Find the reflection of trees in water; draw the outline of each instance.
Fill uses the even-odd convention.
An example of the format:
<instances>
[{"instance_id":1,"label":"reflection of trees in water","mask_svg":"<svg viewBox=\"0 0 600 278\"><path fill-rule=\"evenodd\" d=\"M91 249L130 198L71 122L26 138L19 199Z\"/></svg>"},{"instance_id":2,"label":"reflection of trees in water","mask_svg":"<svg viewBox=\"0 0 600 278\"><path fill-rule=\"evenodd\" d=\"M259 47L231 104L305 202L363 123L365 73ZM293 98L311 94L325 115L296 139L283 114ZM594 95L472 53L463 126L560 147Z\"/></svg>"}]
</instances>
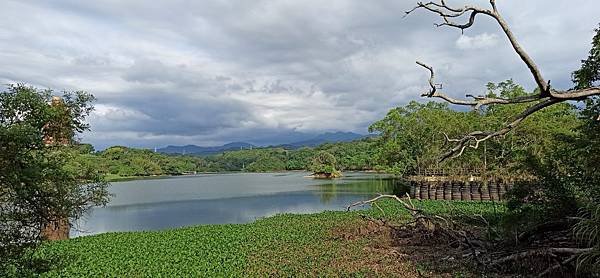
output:
<instances>
[{"instance_id":1,"label":"reflection of trees in water","mask_svg":"<svg viewBox=\"0 0 600 278\"><path fill-rule=\"evenodd\" d=\"M321 203L327 204L333 200L340 193L352 194L353 193L359 193L363 194L368 193L377 194L375 193L388 194L394 194L402 197L405 193L409 192L410 186L406 181L400 179L385 177L387 178L378 178L360 179L349 181L327 183L317 185Z\"/></svg>"},{"instance_id":2,"label":"reflection of trees in water","mask_svg":"<svg viewBox=\"0 0 600 278\"><path fill-rule=\"evenodd\" d=\"M403 179L394 179L395 184L393 192L394 195L400 196L404 196L405 194L410 192L410 183L407 181Z\"/></svg>"},{"instance_id":3,"label":"reflection of trees in water","mask_svg":"<svg viewBox=\"0 0 600 278\"><path fill-rule=\"evenodd\" d=\"M322 186L320 190L320 202L324 204L328 204L333 199L337 196L336 184L334 183L330 183L332 184L325 184L323 188Z\"/></svg>"}]
</instances>

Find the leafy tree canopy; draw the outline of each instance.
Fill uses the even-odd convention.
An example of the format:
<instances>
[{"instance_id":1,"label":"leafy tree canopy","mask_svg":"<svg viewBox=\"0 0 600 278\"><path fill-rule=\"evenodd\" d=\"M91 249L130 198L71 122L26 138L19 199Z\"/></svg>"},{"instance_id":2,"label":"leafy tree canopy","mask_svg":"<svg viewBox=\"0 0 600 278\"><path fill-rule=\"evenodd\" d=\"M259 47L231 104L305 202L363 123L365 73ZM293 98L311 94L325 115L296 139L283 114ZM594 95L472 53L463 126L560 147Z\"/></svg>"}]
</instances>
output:
<instances>
[{"instance_id":1,"label":"leafy tree canopy","mask_svg":"<svg viewBox=\"0 0 600 278\"><path fill-rule=\"evenodd\" d=\"M24 269L21 257L26 248L37 245L42 238L41 230L48 224L59 219L78 218L93 205L100 205L107 202L107 185L90 165L73 165L74 159L77 155L77 151L68 146L56 145L46 146L43 138L50 136L68 136L68 141L72 140L72 135L88 128L84 120L92 110L93 96L84 92L64 92L60 105L49 105L53 91L40 89L20 84L8 86L7 90L0 94L0 275L14 275Z\"/></svg>"},{"instance_id":2,"label":"leafy tree canopy","mask_svg":"<svg viewBox=\"0 0 600 278\"><path fill-rule=\"evenodd\" d=\"M313 157L310 169L314 174L315 176L334 177L339 177L341 174L336 169L336 159L331 153L324 151L320 151Z\"/></svg>"}]
</instances>

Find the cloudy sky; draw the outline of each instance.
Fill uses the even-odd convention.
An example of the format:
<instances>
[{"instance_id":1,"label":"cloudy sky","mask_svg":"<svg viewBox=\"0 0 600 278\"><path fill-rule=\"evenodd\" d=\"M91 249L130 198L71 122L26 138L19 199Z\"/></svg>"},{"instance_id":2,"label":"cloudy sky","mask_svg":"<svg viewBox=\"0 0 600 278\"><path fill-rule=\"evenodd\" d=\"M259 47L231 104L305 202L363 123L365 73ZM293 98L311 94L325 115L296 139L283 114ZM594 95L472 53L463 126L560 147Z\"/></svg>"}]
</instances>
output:
<instances>
[{"instance_id":1,"label":"cloudy sky","mask_svg":"<svg viewBox=\"0 0 600 278\"><path fill-rule=\"evenodd\" d=\"M232 141L245 141L262 144L283 142L303 135L331 131L349 131L365 133L370 123L384 116L390 108L415 100L426 87L427 73L413 62L418 59L435 67L438 78L450 95L461 96L468 93L480 93L488 81L496 82L511 78L530 89L534 86L526 68L512 51L496 24L481 16L474 26L463 33L454 29L433 27L438 18L421 10L403 19L404 11L412 7L414 1L405 0L375 1L258 0L248 1L130 1L117 0L97 1L22 1L0 0L0 84L25 82L38 87L60 90L85 90L97 96L96 110L90 119L92 131L83 135L83 141L92 143L98 148L119 144L138 147L151 147L172 144L214 145ZM498 1L498 7L525 48L536 61L555 88L569 88L569 75L587 55L594 29L600 21L600 0ZM454 0L449 3L463 5L464 1ZM484 6L488 2L470 1Z\"/></svg>"}]
</instances>

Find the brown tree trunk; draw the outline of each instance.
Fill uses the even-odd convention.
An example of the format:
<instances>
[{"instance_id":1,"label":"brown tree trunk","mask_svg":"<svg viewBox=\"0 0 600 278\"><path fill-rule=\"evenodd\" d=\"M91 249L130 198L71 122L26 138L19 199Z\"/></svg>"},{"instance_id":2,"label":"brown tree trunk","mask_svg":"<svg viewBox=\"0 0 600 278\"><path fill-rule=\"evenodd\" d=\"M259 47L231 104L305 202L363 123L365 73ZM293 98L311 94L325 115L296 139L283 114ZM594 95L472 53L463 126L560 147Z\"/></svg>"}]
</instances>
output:
<instances>
[{"instance_id":1,"label":"brown tree trunk","mask_svg":"<svg viewBox=\"0 0 600 278\"><path fill-rule=\"evenodd\" d=\"M61 219L60 218L56 220L53 220L48 223L42 228L41 234L43 240L63 240L69 238L70 227L68 219L65 218Z\"/></svg>"}]
</instances>

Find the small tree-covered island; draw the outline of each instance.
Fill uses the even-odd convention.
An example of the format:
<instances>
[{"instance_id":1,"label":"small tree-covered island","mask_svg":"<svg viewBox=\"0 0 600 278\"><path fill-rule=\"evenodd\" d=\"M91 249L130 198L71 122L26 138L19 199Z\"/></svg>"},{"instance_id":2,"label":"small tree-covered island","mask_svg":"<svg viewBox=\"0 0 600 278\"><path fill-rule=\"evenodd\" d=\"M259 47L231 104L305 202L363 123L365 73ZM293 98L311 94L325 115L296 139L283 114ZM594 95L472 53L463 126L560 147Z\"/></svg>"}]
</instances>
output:
<instances>
[{"instance_id":1,"label":"small tree-covered island","mask_svg":"<svg viewBox=\"0 0 600 278\"><path fill-rule=\"evenodd\" d=\"M434 1L426 2L332 2L327 5L302 1L230 3L220 1L188 2L75 3L7 2L0 10L0 23L11 27L0 33L0 53L5 69L0 76L0 277L600 277L600 46L599 3L486 1Z\"/></svg>"},{"instance_id":2,"label":"small tree-covered island","mask_svg":"<svg viewBox=\"0 0 600 278\"><path fill-rule=\"evenodd\" d=\"M310 167L312 172L313 172L312 176L316 178L323 178L328 179L341 177L341 172L336 169L336 161L335 156L330 153L325 151L321 151L314 156L311 163Z\"/></svg>"}]
</instances>

